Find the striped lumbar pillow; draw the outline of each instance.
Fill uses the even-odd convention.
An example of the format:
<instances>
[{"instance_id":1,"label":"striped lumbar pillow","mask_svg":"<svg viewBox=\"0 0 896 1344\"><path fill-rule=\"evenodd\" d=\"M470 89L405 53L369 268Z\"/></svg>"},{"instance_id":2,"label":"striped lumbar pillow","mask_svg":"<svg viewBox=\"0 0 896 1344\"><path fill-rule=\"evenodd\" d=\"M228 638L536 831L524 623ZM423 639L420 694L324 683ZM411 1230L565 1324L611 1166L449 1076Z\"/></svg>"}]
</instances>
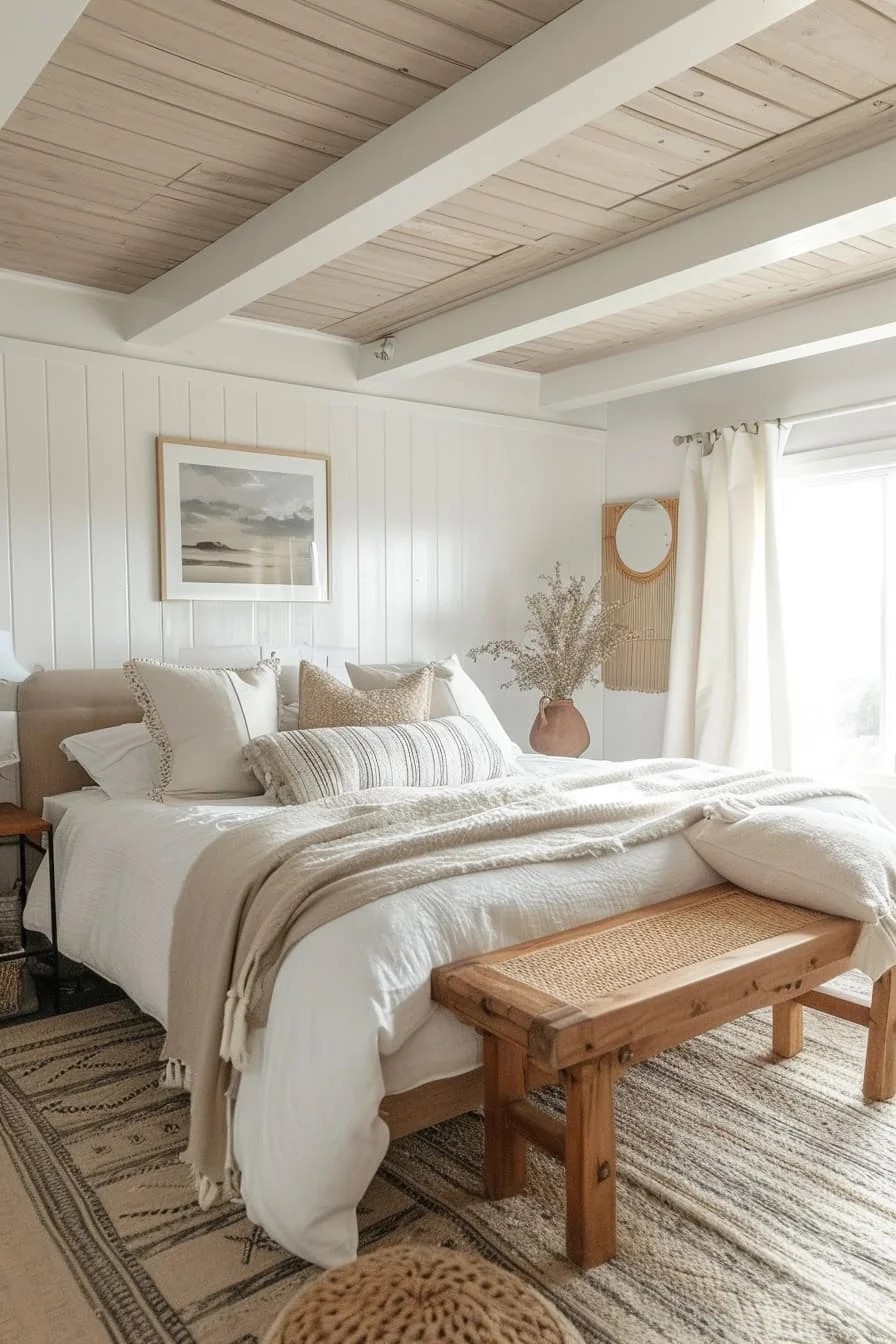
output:
<instances>
[{"instance_id":1,"label":"striped lumbar pillow","mask_svg":"<svg viewBox=\"0 0 896 1344\"><path fill-rule=\"evenodd\" d=\"M501 749L477 720L456 716L436 720L383 727L344 727L289 731L254 738L244 749L245 758L269 795L284 804L295 804L381 786L453 786L503 777L512 771Z\"/></svg>"}]
</instances>

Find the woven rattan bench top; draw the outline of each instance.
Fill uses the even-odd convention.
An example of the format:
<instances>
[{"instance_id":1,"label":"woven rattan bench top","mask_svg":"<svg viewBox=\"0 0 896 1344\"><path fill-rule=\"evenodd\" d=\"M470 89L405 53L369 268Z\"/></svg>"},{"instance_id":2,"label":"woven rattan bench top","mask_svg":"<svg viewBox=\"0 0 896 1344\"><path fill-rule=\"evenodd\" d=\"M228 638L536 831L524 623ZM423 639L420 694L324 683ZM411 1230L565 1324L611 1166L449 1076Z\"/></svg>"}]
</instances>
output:
<instances>
[{"instance_id":1,"label":"woven rattan bench top","mask_svg":"<svg viewBox=\"0 0 896 1344\"><path fill-rule=\"evenodd\" d=\"M756 942L805 927L823 918L819 913L729 888L721 891L701 904L653 914L647 908L641 917L630 922L577 935L574 930L565 940L511 956L499 963L502 977L542 991L570 1005L585 1006L605 995L696 963L707 961Z\"/></svg>"},{"instance_id":2,"label":"woven rattan bench top","mask_svg":"<svg viewBox=\"0 0 896 1344\"><path fill-rule=\"evenodd\" d=\"M760 897L727 883L649 907L439 968L432 976L432 997L478 1028L524 1047L532 1059L554 1070L598 1051L641 1041L643 1057L759 1007L819 984L846 969L860 928L856 922Z\"/></svg>"}]
</instances>

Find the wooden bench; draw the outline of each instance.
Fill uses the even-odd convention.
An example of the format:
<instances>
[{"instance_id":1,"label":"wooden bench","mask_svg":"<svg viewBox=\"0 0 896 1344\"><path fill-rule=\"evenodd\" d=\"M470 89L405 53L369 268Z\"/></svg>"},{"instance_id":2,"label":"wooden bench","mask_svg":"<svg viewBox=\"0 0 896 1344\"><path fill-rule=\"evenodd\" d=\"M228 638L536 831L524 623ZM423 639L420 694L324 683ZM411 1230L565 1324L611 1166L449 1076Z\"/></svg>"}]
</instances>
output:
<instances>
[{"instance_id":1,"label":"wooden bench","mask_svg":"<svg viewBox=\"0 0 896 1344\"><path fill-rule=\"evenodd\" d=\"M787 1058L801 1050L803 1004L869 1027L863 1093L869 1100L889 1100L896 1092L896 979L892 970L874 984L871 1005L818 987L846 970L861 927L856 922L779 903L725 884L690 895L437 969L432 978L432 997L484 1033L485 1179L487 1195L494 1199L520 1194L526 1185L527 1146L530 1141L566 1163L567 1256L586 1269L615 1255L616 1173L613 1084L630 1066L754 1010L773 1006L773 1049ZM566 1125L526 1099L528 1091L560 1078L566 1091Z\"/></svg>"}]
</instances>

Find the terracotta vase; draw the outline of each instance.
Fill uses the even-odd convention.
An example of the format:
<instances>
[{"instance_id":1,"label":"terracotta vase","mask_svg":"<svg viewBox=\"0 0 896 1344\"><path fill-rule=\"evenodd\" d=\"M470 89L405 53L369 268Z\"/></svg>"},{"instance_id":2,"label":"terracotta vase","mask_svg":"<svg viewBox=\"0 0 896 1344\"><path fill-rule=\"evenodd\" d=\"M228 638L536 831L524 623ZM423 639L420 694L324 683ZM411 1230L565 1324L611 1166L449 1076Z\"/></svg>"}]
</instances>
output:
<instances>
[{"instance_id":1,"label":"terracotta vase","mask_svg":"<svg viewBox=\"0 0 896 1344\"><path fill-rule=\"evenodd\" d=\"M570 698L553 699L544 695L539 704L539 710L529 735L529 744L536 753L572 757L579 757L590 745L590 734L585 720Z\"/></svg>"}]
</instances>

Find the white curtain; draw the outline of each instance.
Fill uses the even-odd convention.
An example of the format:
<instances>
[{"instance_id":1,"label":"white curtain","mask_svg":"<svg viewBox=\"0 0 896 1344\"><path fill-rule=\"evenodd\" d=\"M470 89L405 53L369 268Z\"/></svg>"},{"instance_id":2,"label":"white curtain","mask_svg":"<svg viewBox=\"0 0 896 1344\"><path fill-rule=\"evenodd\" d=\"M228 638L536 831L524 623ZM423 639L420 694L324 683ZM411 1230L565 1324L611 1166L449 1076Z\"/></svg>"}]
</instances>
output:
<instances>
[{"instance_id":1,"label":"white curtain","mask_svg":"<svg viewBox=\"0 0 896 1344\"><path fill-rule=\"evenodd\" d=\"M689 443L680 498L677 567L664 754L742 767L759 766L790 767L790 731L775 515L775 469L790 427L764 423L718 431L708 454L700 442Z\"/></svg>"}]
</instances>

